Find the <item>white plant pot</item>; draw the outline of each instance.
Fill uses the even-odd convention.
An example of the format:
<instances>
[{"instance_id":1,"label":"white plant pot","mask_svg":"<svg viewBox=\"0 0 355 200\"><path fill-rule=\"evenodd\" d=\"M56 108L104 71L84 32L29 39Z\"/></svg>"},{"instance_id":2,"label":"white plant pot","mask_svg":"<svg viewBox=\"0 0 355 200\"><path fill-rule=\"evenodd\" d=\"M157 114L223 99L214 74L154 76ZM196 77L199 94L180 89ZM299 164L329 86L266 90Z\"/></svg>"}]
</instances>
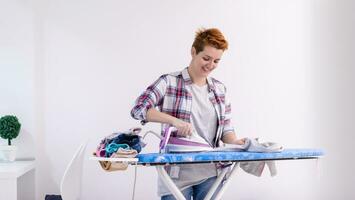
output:
<instances>
[{"instance_id":1,"label":"white plant pot","mask_svg":"<svg viewBox=\"0 0 355 200\"><path fill-rule=\"evenodd\" d=\"M0 146L0 151L2 155L3 161L9 162L13 162L15 160L16 156L17 147L12 145L10 146L6 145L6 146L4 145L2 146Z\"/></svg>"}]
</instances>

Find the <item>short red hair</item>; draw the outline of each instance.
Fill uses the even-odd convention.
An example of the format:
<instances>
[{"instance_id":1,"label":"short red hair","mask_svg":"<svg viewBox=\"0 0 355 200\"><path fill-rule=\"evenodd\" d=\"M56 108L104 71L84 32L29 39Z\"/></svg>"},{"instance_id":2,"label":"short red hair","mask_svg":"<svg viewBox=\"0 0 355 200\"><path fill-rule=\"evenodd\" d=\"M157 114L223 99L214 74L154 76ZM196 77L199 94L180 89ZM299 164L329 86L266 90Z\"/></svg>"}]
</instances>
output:
<instances>
[{"instance_id":1,"label":"short red hair","mask_svg":"<svg viewBox=\"0 0 355 200\"><path fill-rule=\"evenodd\" d=\"M192 46L193 47L195 48L197 54L203 50L205 46L211 46L217 49L225 50L228 49L228 43L223 35L219 29L215 28L205 29L203 28L196 31L195 39Z\"/></svg>"}]
</instances>

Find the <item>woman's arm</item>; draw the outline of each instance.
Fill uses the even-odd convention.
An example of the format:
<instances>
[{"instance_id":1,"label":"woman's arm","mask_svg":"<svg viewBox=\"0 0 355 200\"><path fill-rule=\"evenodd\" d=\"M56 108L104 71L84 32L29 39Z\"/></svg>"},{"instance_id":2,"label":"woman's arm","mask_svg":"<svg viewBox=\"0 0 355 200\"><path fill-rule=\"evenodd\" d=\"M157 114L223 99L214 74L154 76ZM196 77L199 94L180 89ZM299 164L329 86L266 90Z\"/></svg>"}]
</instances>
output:
<instances>
[{"instance_id":1,"label":"woman's arm","mask_svg":"<svg viewBox=\"0 0 355 200\"><path fill-rule=\"evenodd\" d=\"M222 137L222 141L225 143L230 144L234 144L243 145L245 142L245 138L239 139L237 139L236 134L233 132L229 132L223 135L225 136Z\"/></svg>"},{"instance_id":2,"label":"woman's arm","mask_svg":"<svg viewBox=\"0 0 355 200\"><path fill-rule=\"evenodd\" d=\"M147 111L151 108L155 108L153 107L159 106L159 104L164 97L166 90L168 84L167 75L162 75L154 83L147 87L147 89L139 96L135 102L135 104L131 111L131 116L135 119L140 120L143 125L147 122Z\"/></svg>"},{"instance_id":3,"label":"woman's arm","mask_svg":"<svg viewBox=\"0 0 355 200\"><path fill-rule=\"evenodd\" d=\"M181 120L165 113L159 111L154 108L150 108L147 112L147 117L146 115L147 121L152 122L165 123L170 124L178 129L178 135L184 136L191 135L193 129L191 124L187 122Z\"/></svg>"}]
</instances>

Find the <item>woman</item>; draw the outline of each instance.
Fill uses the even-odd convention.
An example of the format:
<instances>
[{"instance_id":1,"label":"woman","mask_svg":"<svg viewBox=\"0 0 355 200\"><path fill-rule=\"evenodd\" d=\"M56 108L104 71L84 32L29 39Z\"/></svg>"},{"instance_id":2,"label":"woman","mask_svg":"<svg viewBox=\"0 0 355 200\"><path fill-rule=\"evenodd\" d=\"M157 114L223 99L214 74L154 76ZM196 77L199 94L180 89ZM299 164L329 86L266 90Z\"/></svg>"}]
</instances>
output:
<instances>
[{"instance_id":1,"label":"woman","mask_svg":"<svg viewBox=\"0 0 355 200\"><path fill-rule=\"evenodd\" d=\"M142 120L142 124L149 122L157 122L162 124L162 132L167 128L171 126L176 127L178 131L176 136L183 137L190 135L194 130L209 143L213 147L217 147L221 141L225 143L236 144L244 144L244 139L237 139L237 138L231 123L231 106L226 96L226 89L223 84L209 75L218 65L223 53L228 47L228 43L221 32L216 28L197 30L191 50L192 59L188 67L178 72L163 75L151 85L139 96L134 107L131 112L132 117L139 120ZM175 183L183 193L186 199L193 199L198 200L203 199L216 179L217 171L215 164L197 164L192 165L181 165L171 170L169 167L168 172ZM175 199L172 195L159 179L159 189L158 193L162 200Z\"/></svg>"}]
</instances>

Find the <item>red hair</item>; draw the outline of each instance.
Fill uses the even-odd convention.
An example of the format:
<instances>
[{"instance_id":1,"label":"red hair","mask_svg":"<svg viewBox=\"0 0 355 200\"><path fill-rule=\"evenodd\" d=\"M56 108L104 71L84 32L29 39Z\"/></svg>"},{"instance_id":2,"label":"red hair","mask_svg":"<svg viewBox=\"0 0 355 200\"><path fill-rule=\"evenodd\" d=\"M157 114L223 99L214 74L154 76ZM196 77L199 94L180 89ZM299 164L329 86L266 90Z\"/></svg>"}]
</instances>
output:
<instances>
[{"instance_id":1,"label":"red hair","mask_svg":"<svg viewBox=\"0 0 355 200\"><path fill-rule=\"evenodd\" d=\"M216 28L205 29L203 28L196 31L195 39L192 46L193 47L195 48L197 54L203 50L205 46L211 46L217 49L222 49L223 51L227 49L228 49L228 43L225 38L221 32L221 31Z\"/></svg>"}]
</instances>

